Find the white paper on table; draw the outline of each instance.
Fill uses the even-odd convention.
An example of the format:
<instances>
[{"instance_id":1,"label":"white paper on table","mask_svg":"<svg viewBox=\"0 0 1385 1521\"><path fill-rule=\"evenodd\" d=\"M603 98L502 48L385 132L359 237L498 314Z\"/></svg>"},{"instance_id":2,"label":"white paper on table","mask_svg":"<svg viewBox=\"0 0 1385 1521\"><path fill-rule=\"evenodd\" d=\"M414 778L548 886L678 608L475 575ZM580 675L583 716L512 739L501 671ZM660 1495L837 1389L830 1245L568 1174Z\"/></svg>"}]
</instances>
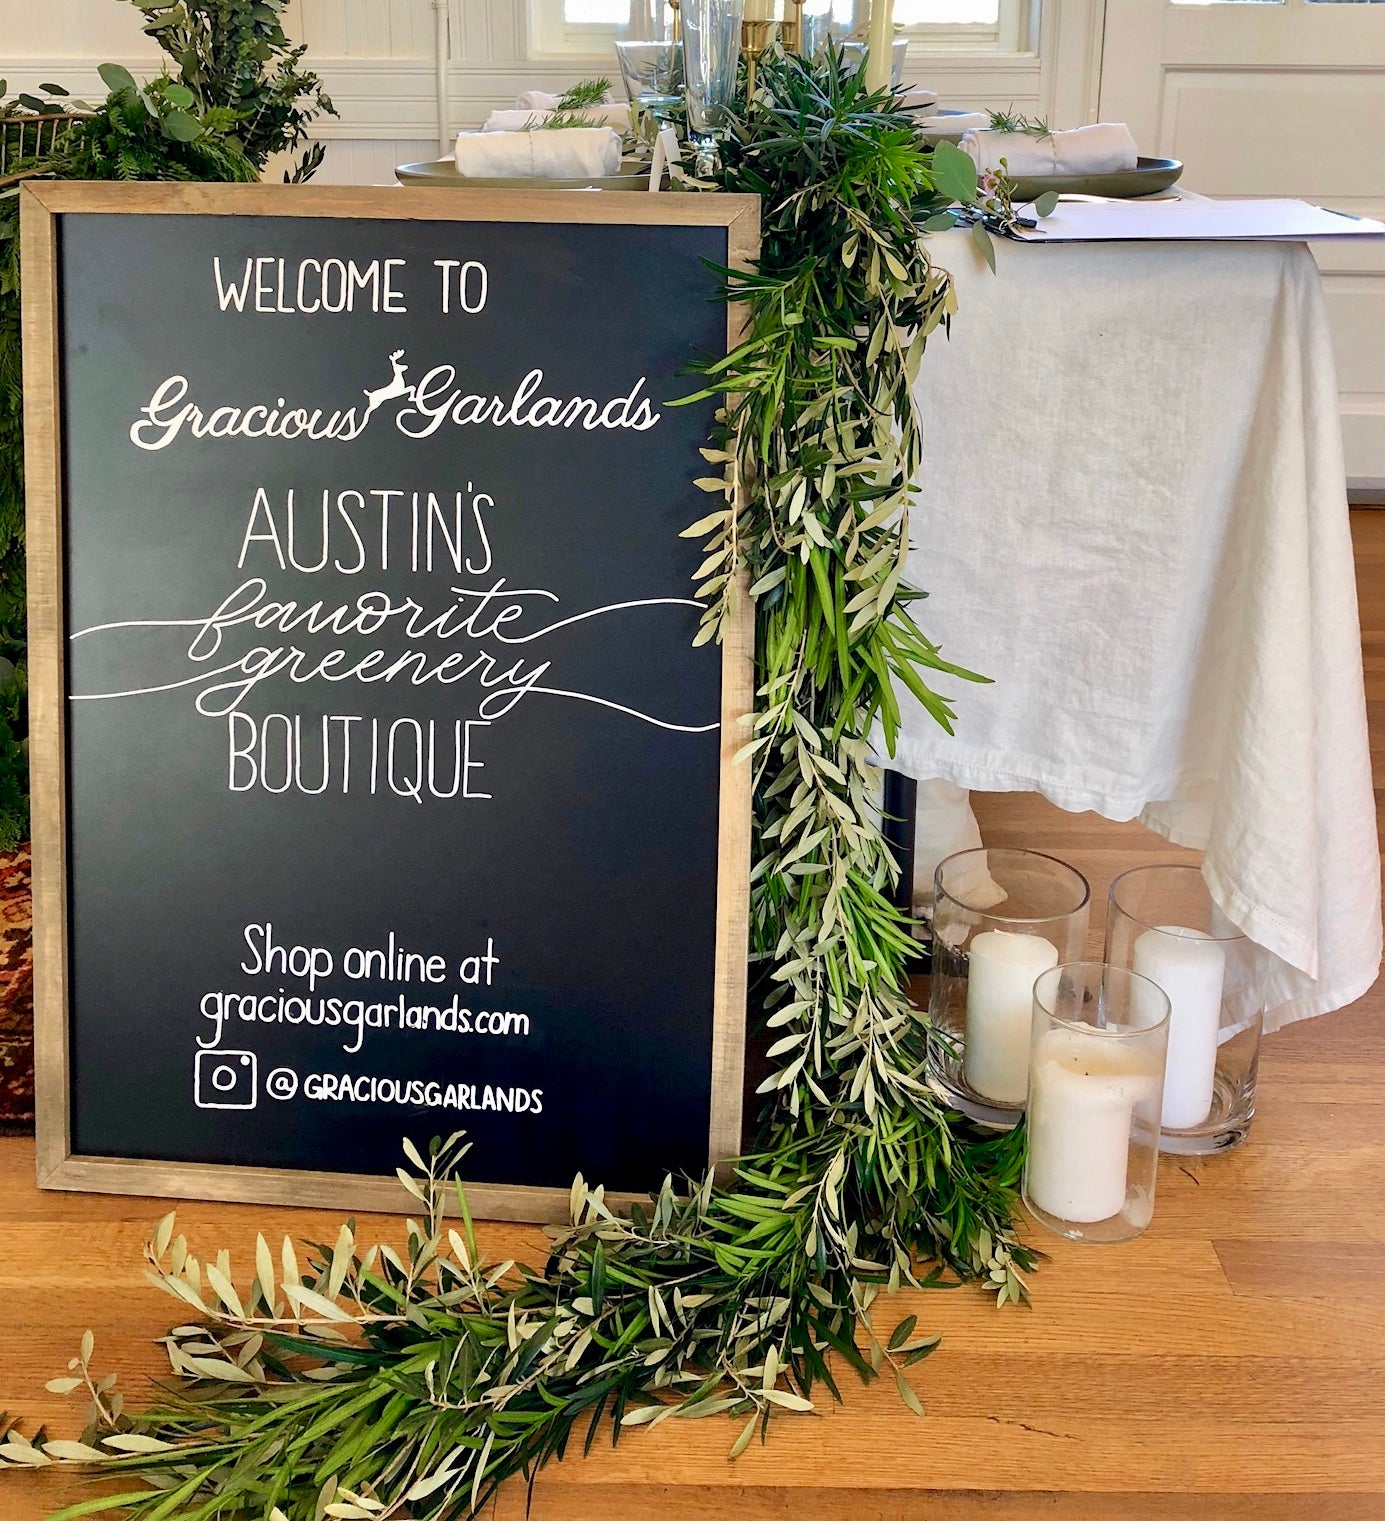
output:
<instances>
[{"instance_id":1,"label":"white paper on table","mask_svg":"<svg viewBox=\"0 0 1385 1521\"><path fill-rule=\"evenodd\" d=\"M1321 238L1385 236L1385 223L1371 218L1357 218L1292 199L1179 199L1064 201L1034 228L1018 228L1015 235L1023 241L1039 242L1303 240ZM1018 208L1022 217L1035 216L1032 204Z\"/></svg>"},{"instance_id":2,"label":"white paper on table","mask_svg":"<svg viewBox=\"0 0 1385 1521\"><path fill-rule=\"evenodd\" d=\"M671 123L664 123L659 130L653 146L648 189L653 193L662 190L662 179L666 168L670 170L681 162L681 150L675 129Z\"/></svg>"}]
</instances>

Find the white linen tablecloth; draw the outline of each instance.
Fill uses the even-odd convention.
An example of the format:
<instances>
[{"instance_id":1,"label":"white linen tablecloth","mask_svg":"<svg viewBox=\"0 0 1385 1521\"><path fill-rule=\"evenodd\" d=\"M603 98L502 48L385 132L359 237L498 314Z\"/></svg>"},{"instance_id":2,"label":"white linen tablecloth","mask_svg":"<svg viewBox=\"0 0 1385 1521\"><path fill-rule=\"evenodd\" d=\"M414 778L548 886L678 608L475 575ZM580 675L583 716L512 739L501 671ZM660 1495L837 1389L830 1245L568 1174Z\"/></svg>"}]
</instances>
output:
<instances>
[{"instance_id":1,"label":"white linen tablecloth","mask_svg":"<svg viewBox=\"0 0 1385 1521\"><path fill-rule=\"evenodd\" d=\"M1267 1030L1353 1002L1375 981L1381 958L1380 872L1335 375L1317 268L1305 244L999 245L999 276L991 276L962 234L945 234L931 248L956 281L959 305L951 336L931 340L916 387L925 423L925 463L912 518L911 579L931 594L914 612L946 657L994 679L988 687L948 681L959 715L952 739L903 691L904 728L894 766L911 775L987 791L1036 790L1063 808L1142 821L1177 843L1205 849L1204 874L1221 909L1273 957ZM933 832L966 838L966 799L940 786L931 798Z\"/></svg>"}]
</instances>

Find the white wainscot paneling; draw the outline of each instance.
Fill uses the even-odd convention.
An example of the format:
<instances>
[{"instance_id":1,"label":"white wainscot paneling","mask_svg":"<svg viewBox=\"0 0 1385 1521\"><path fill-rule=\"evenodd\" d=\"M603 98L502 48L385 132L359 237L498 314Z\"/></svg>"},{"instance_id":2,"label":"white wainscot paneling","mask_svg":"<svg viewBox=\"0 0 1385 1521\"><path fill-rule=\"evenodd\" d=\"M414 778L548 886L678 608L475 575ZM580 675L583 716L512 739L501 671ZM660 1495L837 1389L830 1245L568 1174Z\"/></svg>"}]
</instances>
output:
<instances>
[{"instance_id":1,"label":"white wainscot paneling","mask_svg":"<svg viewBox=\"0 0 1385 1521\"><path fill-rule=\"evenodd\" d=\"M390 139L336 139L325 142L325 162L314 178L315 184L393 185L397 183L395 165L437 158L437 145L434 139Z\"/></svg>"},{"instance_id":2,"label":"white wainscot paneling","mask_svg":"<svg viewBox=\"0 0 1385 1521\"><path fill-rule=\"evenodd\" d=\"M1318 244L1314 250L1323 271L1325 296L1334 336L1348 474L1357 489L1370 492L1372 499L1385 497L1385 244L1362 250L1352 246ZM1375 268L1364 267L1373 252ZM1377 216L1385 212L1384 204L1373 211Z\"/></svg>"},{"instance_id":3,"label":"white wainscot paneling","mask_svg":"<svg viewBox=\"0 0 1385 1521\"><path fill-rule=\"evenodd\" d=\"M1160 149L1185 161L1187 183L1200 192L1215 195L1296 196L1359 215L1385 216L1385 157L1377 149L1385 139L1385 58L1362 60L1362 66L1301 67L1290 63L1229 69L1174 67L1165 71L1160 104ZM1333 330L1339 377L1348 475L1356 487L1376 490L1385 485L1385 245L1354 243L1315 245Z\"/></svg>"},{"instance_id":4,"label":"white wainscot paneling","mask_svg":"<svg viewBox=\"0 0 1385 1521\"><path fill-rule=\"evenodd\" d=\"M1385 158L1376 149L1385 139L1385 59L1385 55L1359 70L1281 67L1230 70L1171 68L1164 77L1159 150L1184 160L1195 189L1209 195L1285 195L1330 200L1335 196L1385 196Z\"/></svg>"},{"instance_id":5,"label":"white wainscot paneling","mask_svg":"<svg viewBox=\"0 0 1385 1521\"><path fill-rule=\"evenodd\" d=\"M53 61L60 68L61 59L122 58L156 53L154 47L142 34L140 13L133 5L107 0L0 0L0 72L14 85L15 66L31 60ZM65 84L63 79L54 77L51 82Z\"/></svg>"}]
</instances>

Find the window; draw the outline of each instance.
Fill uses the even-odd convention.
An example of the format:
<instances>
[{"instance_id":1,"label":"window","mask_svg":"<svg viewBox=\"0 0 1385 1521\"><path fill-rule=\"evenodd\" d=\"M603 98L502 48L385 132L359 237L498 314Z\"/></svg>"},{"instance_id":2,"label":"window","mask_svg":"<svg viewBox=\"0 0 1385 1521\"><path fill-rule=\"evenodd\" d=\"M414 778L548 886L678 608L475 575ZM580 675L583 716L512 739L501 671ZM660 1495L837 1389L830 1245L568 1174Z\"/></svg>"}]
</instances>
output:
<instances>
[{"instance_id":1,"label":"window","mask_svg":"<svg viewBox=\"0 0 1385 1521\"><path fill-rule=\"evenodd\" d=\"M1035 0L895 0L894 21L923 45L969 51L1016 51L1026 46L1027 22ZM642 36L659 35L653 24L662 0L530 0L532 53L537 56L601 56L616 38L627 35ZM869 18L869 0L830 0L833 21L845 30L864 26Z\"/></svg>"}]
</instances>

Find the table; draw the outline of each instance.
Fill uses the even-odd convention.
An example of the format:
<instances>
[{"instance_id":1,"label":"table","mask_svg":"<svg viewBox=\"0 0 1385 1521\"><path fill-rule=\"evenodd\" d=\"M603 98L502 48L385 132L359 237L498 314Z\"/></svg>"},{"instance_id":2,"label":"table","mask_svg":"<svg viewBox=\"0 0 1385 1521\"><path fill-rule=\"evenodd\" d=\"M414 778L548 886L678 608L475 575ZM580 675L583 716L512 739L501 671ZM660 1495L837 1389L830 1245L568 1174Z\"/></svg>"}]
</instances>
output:
<instances>
[{"instance_id":1,"label":"table","mask_svg":"<svg viewBox=\"0 0 1385 1521\"><path fill-rule=\"evenodd\" d=\"M1205 850L1204 873L1222 909L1273 958L1267 1030L1350 1003L1375 981L1381 954L1379 869L1335 379L1317 269L1305 244L1120 244L1037 247L1000 243L995 277L959 232L935 240L936 258L955 275L959 309L951 337L931 341L916 385L925 431L925 465L912 522L911 578L931 594L915 614L947 658L995 679L990 687L948 683L959 714L953 739L905 692L897 769L923 780L917 864L926 871L946 851L975 843L964 790L1035 790L1064 808L1141 821L1173 841Z\"/></svg>"}]
</instances>

